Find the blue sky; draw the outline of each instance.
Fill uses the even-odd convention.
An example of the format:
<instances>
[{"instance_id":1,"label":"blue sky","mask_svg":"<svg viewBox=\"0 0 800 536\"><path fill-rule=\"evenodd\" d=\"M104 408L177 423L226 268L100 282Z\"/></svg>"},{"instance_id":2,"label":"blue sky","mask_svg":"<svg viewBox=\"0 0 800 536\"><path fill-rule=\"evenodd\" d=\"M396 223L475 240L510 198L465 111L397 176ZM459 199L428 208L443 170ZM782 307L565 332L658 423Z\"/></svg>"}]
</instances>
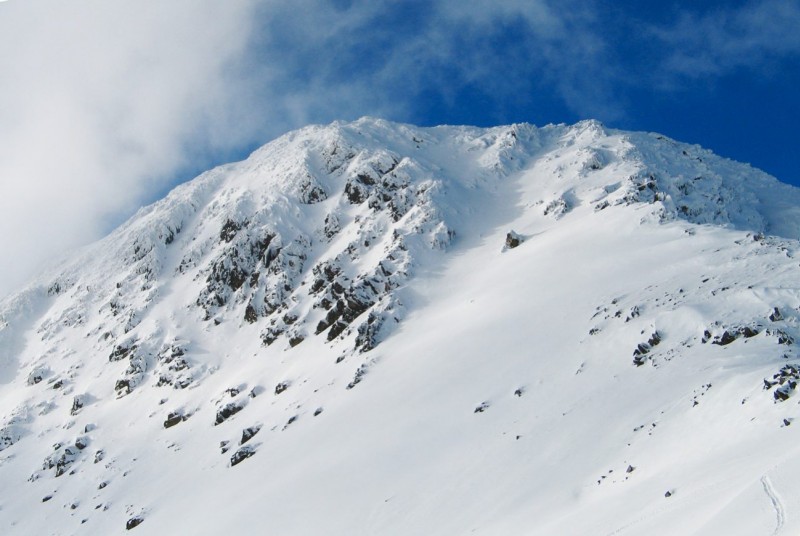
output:
<instances>
[{"instance_id":1,"label":"blue sky","mask_svg":"<svg viewBox=\"0 0 800 536\"><path fill-rule=\"evenodd\" d=\"M354 21L328 38L314 38L278 17L265 26L266 59L287 54L295 59L282 80L288 91L301 90L308 83L346 89L358 78L376 92L362 101L362 110L347 103L347 114L373 113L419 124L462 123L489 125L524 121L536 123L571 122L591 116L617 128L658 131L683 141L699 143L727 157L753 163L785 181L800 185L800 151L795 150L794 126L800 118L797 87L800 80L800 3L780 0L753 2L639 2L627 1L567 2L506 2L506 9L478 8L469 13L459 12L458 2L396 2ZM335 2L345 20L360 2Z\"/></svg>"},{"instance_id":2,"label":"blue sky","mask_svg":"<svg viewBox=\"0 0 800 536\"><path fill-rule=\"evenodd\" d=\"M600 64L587 68L585 79L569 80L577 96L564 97L570 93L551 80L539 83L538 69L533 65L522 66L524 94L511 91L499 99L479 85L465 86L450 106L440 100L412 118L419 123L464 122L484 125L525 120L537 123L574 121L588 116L595 117L616 128L659 131L682 141L698 143L728 157L754 164L784 181L800 186L800 152L797 148L797 127L800 123L800 60L798 3L790 10L792 18L779 22L781 2L761 2L757 9L744 2L665 2L658 11L652 7L657 2L607 2L605 8L597 10L596 26L604 29L606 50L599 57ZM524 46L512 38L499 40L497 55L510 57L524 53ZM716 51L706 50L703 38L709 30L719 32ZM726 40L751 39L750 46L726 48ZM763 19L764 29L757 28L759 17L768 11L776 17ZM697 65L683 65L684 55L697 60ZM730 6L739 6L742 14L738 22ZM590 86L596 76L598 87L595 95ZM772 30L771 24L785 24ZM742 27L748 24L755 26L750 30Z\"/></svg>"},{"instance_id":3,"label":"blue sky","mask_svg":"<svg viewBox=\"0 0 800 536\"><path fill-rule=\"evenodd\" d=\"M142 205L163 196L171 187L216 164L242 158L254 148L287 131L308 124L370 115L423 125L467 123L483 126L527 121L539 125L595 118L614 128L657 131L682 141L697 143L727 157L753 164L789 183L800 185L800 151L795 149L800 112L800 0L724 1L501 0L465 2L461 0L170 0L74 0L9 0L0 2L0 225L15 232L0 233L0 296L54 255L101 237Z\"/></svg>"},{"instance_id":4,"label":"blue sky","mask_svg":"<svg viewBox=\"0 0 800 536\"><path fill-rule=\"evenodd\" d=\"M753 164L787 182L800 186L800 151L795 150L795 127L800 121L800 31L800 2L787 0L674 2L596 1L542 1L476 2L464 9L463 2L410 0L373 6L366 2L342 0L324 3L327 7L315 16L303 11L320 10L320 2L300 2L272 8L256 20L256 35L247 53L248 67L270 71L263 77L250 80L270 97L276 92L296 97L295 103L277 113L281 124L235 149L229 156L238 159L278 131L313 122L370 115L423 125L464 123L485 126L516 122L571 123L591 116L614 128L657 131L682 141L700 144L727 157ZM333 20L331 28L321 33L318 29Z\"/></svg>"}]
</instances>

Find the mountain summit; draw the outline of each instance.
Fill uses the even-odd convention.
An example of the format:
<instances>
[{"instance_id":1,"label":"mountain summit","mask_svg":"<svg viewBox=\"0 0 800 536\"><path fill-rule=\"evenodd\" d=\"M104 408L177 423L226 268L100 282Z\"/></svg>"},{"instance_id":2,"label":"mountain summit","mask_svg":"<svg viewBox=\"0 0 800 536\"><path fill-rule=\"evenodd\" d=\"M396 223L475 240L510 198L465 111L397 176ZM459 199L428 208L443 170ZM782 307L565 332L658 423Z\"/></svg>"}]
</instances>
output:
<instances>
[{"instance_id":1,"label":"mountain summit","mask_svg":"<svg viewBox=\"0 0 800 536\"><path fill-rule=\"evenodd\" d=\"M422 128L367 118L350 123L306 127L268 143L245 160L206 172L140 212L106 238L84 249L0 304L0 530L4 534L240 534L774 534L800 530L800 519L786 506L800 501L798 442L800 359L795 342L800 335L800 191L750 167L656 134L615 131L589 120L574 125Z\"/></svg>"}]
</instances>

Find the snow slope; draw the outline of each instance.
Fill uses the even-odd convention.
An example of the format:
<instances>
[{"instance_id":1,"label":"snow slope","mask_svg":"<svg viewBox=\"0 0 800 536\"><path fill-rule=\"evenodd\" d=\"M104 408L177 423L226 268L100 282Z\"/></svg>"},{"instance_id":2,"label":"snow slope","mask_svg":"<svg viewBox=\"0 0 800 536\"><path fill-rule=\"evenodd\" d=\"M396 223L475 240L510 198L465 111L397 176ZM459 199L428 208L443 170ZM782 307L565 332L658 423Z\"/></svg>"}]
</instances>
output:
<instances>
[{"instance_id":1,"label":"snow slope","mask_svg":"<svg viewBox=\"0 0 800 536\"><path fill-rule=\"evenodd\" d=\"M351 123L307 127L267 144L244 161L209 171L139 213L104 240L79 252L0 305L0 530L4 534L290 534L793 534L800 531L800 465L795 387L798 380L800 192L752 168L654 134L613 131L591 120L572 125L420 128L367 118Z\"/></svg>"}]
</instances>

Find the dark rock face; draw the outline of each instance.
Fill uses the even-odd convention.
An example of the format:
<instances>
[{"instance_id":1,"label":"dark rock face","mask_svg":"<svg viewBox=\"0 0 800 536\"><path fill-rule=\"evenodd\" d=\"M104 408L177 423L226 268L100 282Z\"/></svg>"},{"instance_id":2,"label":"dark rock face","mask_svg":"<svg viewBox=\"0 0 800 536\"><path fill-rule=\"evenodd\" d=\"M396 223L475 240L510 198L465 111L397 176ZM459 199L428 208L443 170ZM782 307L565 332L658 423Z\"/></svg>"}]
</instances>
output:
<instances>
[{"instance_id":1,"label":"dark rock face","mask_svg":"<svg viewBox=\"0 0 800 536\"><path fill-rule=\"evenodd\" d=\"M335 214L329 214L326 218L324 224L323 232L326 239L331 240L341 229L341 225L338 218Z\"/></svg>"},{"instance_id":2,"label":"dark rock face","mask_svg":"<svg viewBox=\"0 0 800 536\"><path fill-rule=\"evenodd\" d=\"M564 197L560 197L555 199L548 203L543 212L544 215L552 215L558 218L569 212L573 208L569 202Z\"/></svg>"},{"instance_id":3,"label":"dark rock face","mask_svg":"<svg viewBox=\"0 0 800 536\"><path fill-rule=\"evenodd\" d=\"M662 341L662 335L656 330L649 338L647 342L638 344L633 353L633 363L637 366L641 366L647 362L651 350Z\"/></svg>"},{"instance_id":4,"label":"dark rock face","mask_svg":"<svg viewBox=\"0 0 800 536\"><path fill-rule=\"evenodd\" d=\"M68 472L70 468L78 459L81 449L79 447L72 445L64 447L60 444L55 444L53 453L46 457L42 465L42 470L49 470L55 468L55 477L59 477Z\"/></svg>"},{"instance_id":5,"label":"dark rock face","mask_svg":"<svg viewBox=\"0 0 800 536\"><path fill-rule=\"evenodd\" d=\"M151 356L139 344L132 341L127 341L116 346L108 359L112 362L128 359L128 366L124 372L124 376L115 382L115 391L118 397L126 396L145 379L145 374L150 367Z\"/></svg>"},{"instance_id":6,"label":"dark rock face","mask_svg":"<svg viewBox=\"0 0 800 536\"><path fill-rule=\"evenodd\" d=\"M239 402L230 402L223 407L217 412L215 422L215 426L220 424L243 409L245 403Z\"/></svg>"},{"instance_id":7,"label":"dark rock face","mask_svg":"<svg viewBox=\"0 0 800 536\"><path fill-rule=\"evenodd\" d=\"M723 346L729 345L741 337L748 338L752 338L760 333L760 327L743 326L736 328L730 328L724 331L721 336L717 336L712 340L712 344Z\"/></svg>"},{"instance_id":8,"label":"dark rock face","mask_svg":"<svg viewBox=\"0 0 800 536\"><path fill-rule=\"evenodd\" d=\"M399 164L399 160L396 156L386 153L379 155L355 172L345 185L344 193L350 203L354 205L361 204L368 201L370 207L376 210L384 207L388 202L391 206L393 217L397 221L405 213L402 206L392 202L395 196L391 194L407 185L398 174L393 173Z\"/></svg>"},{"instance_id":9,"label":"dark rock face","mask_svg":"<svg viewBox=\"0 0 800 536\"><path fill-rule=\"evenodd\" d=\"M86 398L85 395L78 395L73 398L73 402L70 411L71 415L76 415L84 406L86 402Z\"/></svg>"},{"instance_id":10,"label":"dark rock face","mask_svg":"<svg viewBox=\"0 0 800 536\"><path fill-rule=\"evenodd\" d=\"M237 465L246 459L254 455L256 451L254 448L249 445L246 445L237 450L231 457L231 467Z\"/></svg>"},{"instance_id":11,"label":"dark rock face","mask_svg":"<svg viewBox=\"0 0 800 536\"><path fill-rule=\"evenodd\" d=\"M206 256L202 247L186 254L180 264L180 274L200 267L198 279L206 282L195 303L205 311L204 319L219 322L233 308L246 323L255 324L265 319L269 322L261 331L261 339L266 346L285 336L290 347L300 344L307 335L303 325L309 315L292 310L299 291L318 298L313 307L326 311L323 320L317 320L315 334L323 334L329 342L358 330L355 349L364 353L375 347L384 335L388 317L400 321L392 291L407 280L411 259L405 241L427 240L432 248L445 248L454 234L433 210L432 193L439 186L436 180L412 185L412 173L404 168L408 162L386 150L369 151L345 146L338 142L321 151L325 169L306 168L296 193L301 203L315 203L328 198L330 186L321 172L345 179L341 195L352 204L367 204L372 212L357 216L352 223L347 209L339 208L325 214L316 231L306 235L294 227L268 221L258 212L228 216L215 239L205 247L214 254ZM332 237L341 231L344 224L356 229L353 240L337 253L312 268L314 279L305 289L306 260L317 256L318 246L328 247ZM384 253L377 266L364 266L360 257L379 244ZM408 222L401 221L414 207L419 209ZM167 385L168 376L158 381Z\"/></svg>"},{"instance_id":12,"label":"dark rock face","mask_svg":"<svg viewBox=\"0 0 800 536\"><path fill-rule=\"evenodd\" d=\"M255 308L252 304L248 304L245 309L244 320L250 323L255 323L258 319L258 314Z\"/></svg>"},{"instance_id":13,"label":"dark rock face","mask_svg":"<svg viewBox=\"0 0 800 536\"><path fill-rule=\"evenodd\" d=\"M298 420L299 416L295 415L288 419L282 430L286 430L289 426Z\"/></svg>"},{"instance_id":14,"label":"dark rock face","mask_svg":"<svg viewBox=\"0 0 800 536\"><path fill-rule=\"evenodd\" d=\"M202 319L218 324L233 319L256 325L265 323L258 333L266 346L284 337L291 348L307 339L309 310L295 307L302 293L317 298L311 310L321 308L325 314L315 315L312 329L332 342L357 332L354 350L364 353L374 349L403 316L403 306L391 291L407 282L413 263L412 251L420 246L444 250L454 236L434 202L444 181L430 176L418 181L418 168L412 157L404 157L385 149L376 149L342 138L324 147L308 146L309 162L320 160L321 165L300 164L288 195L289 203L313 204L338 195L345 204L333 204L328 212L320 212L318 221L297 224L291 216L276 219L255 190L244 192L242 198L230 204L214 204L214 212L199 235L193 222L182 245L192 245L183 249L174 275L189 274L202 286L196 291L195 303L202 311ZM153 284L163 269L164 244L171 243L186 225L185 217L161 225L158 241L137 237L130 260L143 275L142 290ZM160 358L131 365L137 369L118 382L118 393L124 397L143 381L141 377L131 377L156 366L157 385L185 388L200 378L164 370ZM105 305L114 311L114 316L136 313L138 317L128 324L135 327L146 314L146 304L135 311L125 306L123 281ZM126 360L136 344L118 341L110 360ZM339 249L330 252L332 240L345 226L353 231ZM377 248L381 251L377 264L363 262L364 256ZM323 259L311 270L314 278L308 281L308 259ZM357 212L346 204L366 205ZM188 214L199 211L193 203ZM109 329L108 338L118 333Z\"/></svg>"},{"instance_id":15,"label":"dark rock face","mask_svg":"<svg viewBox=\"0 0 800 536\"><path fill-rule=\"evenodd\" d=\"M315 333L319 334L327 330L327 340L332 341L341 335L349 332L350 327L369 310L367 317L357 328L358 334L354 348L361 352L369 351L379 343L382 329L389 318L397 319L390 292L399 285L406 275L397 270L392 262L380 262L373 272L360 275L351 281L340 275L342 268L339 262L319 264L314 270L316 279L311 292L319 297L314 305L327 311L326 315L316 326ZM401 240L396 239L397 255L404 255Z\"/></svg>"},{"instance_id":16,"label":"dark rock face","mask_svg":"<svg viewBox=\"0 0 800 536\"><path fill-rule=\"evenodd\" d=\"M163 424L164 428L170 428L180 423L186 419L182 412L177 411L175 412L170 412L167 417Z\"/></svg>"},{"instance_id":17,"label":"dark rock face","mask_svg":"<svg viewBox=\"0 0 800 536\"><path fill-rule=\"evenodd\" d=\"M523 238L520 235L513 231L511 231L506 235L505 246L508 249L512 249L517 247L523 242Z\"/></svg>"},{"instance_id":18,"label":"dark rock face","mask_svg":"<svg viewBox=\"0 0 800 536\"><path fill-rule=\"evenodd\" d=\"M302 184L300 194L300 202L306 204L314 204L323 201L328 198L327 194L323 188L319 185L314 183L310 180Z\"/></svg>"},{"instance_id":19,"label":"dark rock face","mask_svg":"<svg viewBox=\"0 0 800 536\"><path fill-rule=\"evenodd\" d=\"M778 344L789 346L794 345L795 341L793 337L784 331L780 329L768 329L767 334L776 338Z\"/></svg>"},{"instance_id":20,"label":"dark rock face","mask_svg":"<svg viewBox=\"0 0 800 536\"><path fill-rule=\"evenodd\" d=\"M129 394L132 390L129 380L125 379L119 379L115 384L115 390L117 394L121 396L127 394Z\"/></svg>"},{"instance_id":21,"label":"dark rock face","mask_svg":"<svg viewBox=\"0 0 800 536\"><path fill-rule=\"evenodd\" d=\"M485 401L480 404L474 409L474 413L480 413L484 412L488 409L490 405L489 402Z\"/></svg>"},{"instance_id":22,"label":"dark rock face","mask_svg":"<svg viewBox=\"0 0 800 536\"><path fill-rule=\"evenodd\" d=\"M736 335L735 335L728 331L724 331L720 337L712 341L711 340L711 344L717 344L720 346L726 346L736 340Z\"/></svg>"},{"instance_id":23,"label":"dark rock face","mask_svg":"<svg viewBox=\"0 0 800 536\"><path fill-rule=\"evenodd\" d=\"M163 346L156 356L154 375L158 376L157 386L170 386L176 389L182 389L188 387L192 382L194 378L191 368L192 364L186 355L187 351L183 346L175 342ZM131 372L133 377L137 383L141 382L147 369L147 361L143 357L142 362L144 366L134 367L130 367L126 373Z\"/></svg>"},{"instance_id":24,"label":"dark rock face","mask_svg":"<svg viewBox=\"0 0 800 536\"><path fill-rule=\"evenodd\" d=\"M220 232L219 236L222 241L226 242L230 242L236 236L237 232L241 229L243 225L232 220L228 219L224 224Z\"/></svg>"},{"instance_id":25,"label":"dark rock face","mask_svg":"<svg viewBox=\"0 0 800 536\"><path fill-rule=\"evenodd\" d=\"M379 335L385 321L385 317L373 311L369 313L367 321L359 326L357 335L355 345L361 352L366 352L373 349L377 344L379 340Z\"/></svg>"},{"instance_id":26,"label":"dark rock face","mask_svg":"<svg viewBox=\"0 0 800 536\"><path fill-rule=\"evenodd\" d=\"M740 331L742 335L746 338L750 338L755 336L759 334L759 331L754 329L750 327L743 327Z\"/></svg>"},{"instance_id":27,"label":"dark rock face","mask_svg":"<svg viewBox=\"0 0 800 536\"><path fill-rule=\"evenodd\" d=\"M130 530L140 525L144 520L144 518L140 516L135 516L137 517L130 518L126 523L126 530Z\"/></svg>"},{"instance_id":28,"label":"dark rock face","mask_svg":"<svg viewBox=\"0 0 800 536\"><path fill-rule=\"evenodd\" d=\"M206 313L205 319L210 320L217 310L231 302L235 297L249 301L244 317L246 321L252 323L265 313L271 313L283 302L283 296L276 302L260 303L252 299L254 295L265 283L269 286L280 285L279 281L273 281L271 285L267 280L281 279L284 267L288 267L290 260L293 268L302 269L298 264L297 259L285 259L299 248L293 245L287 248L281 247L281 237L276 233L263 228L251 229L247 221L240 224L228 220L221 231L220 243L227 244L220 254L212 261L206 276L206 284L196 302ZM308 243L304 237L297 237L301 242ZM193 261L185 259L186 265L191 265Z\"/></svg>"},{"instance_id":29,"label":"dark rock face","mask_svg":"<svg viewBox=\"0 0 800 536\"><path fill-rule=\"evenodd\" d=\"M773 393L774 401L781 402L788 400L794 394L800 379L800 366L795 364L784 365L770 380L764 378L764 389L768 390L775 386L779 386Z\"/></svg>"},{"instance_id":30,"label":"dark rock face","mask_svg":"<svg viewBox=\"0 0 800 536\"><path fill-rule=\"evenodd\" d=\"M133 341L128 341L128 342L117 345L113 350L109 356L109 361L119 361L124 359L129 356L129 354L137 349L137 345Z\"/></svg>"},{"instance_id":31,"label":"dark rock face","mask_svg":"<svg viewBox=\"0 0 800 536\"><path fill-rule=\"evenodd\" d=\"M260 431L261 427L260 424L256 426L249 427L243 430L240 442L240 446L246 443Z\"/></svg>"},{"instance_id":32,"label":"dark rock face","mask_svg":"<svg viewBox=\"0 0 800 536\"><path fill-rule=\"evenodd\" d=\"M356 371L353 379L346 387L347 390L351 389L361 382L368 371L368 364L362 364Z\"/></svg>"},{"instance_id":33,"label":"dark rock face","mask_svg":"<svg viewBox=\"0 0 800 536\"><path fill-rule=\"evenodd\" d=\"M35 385L39 383L48 376L49 370L43 367L38 367L31 371L27 379L27 385Z\"/></svg>"},{"instance_id":34,"label":"dark rock face","mask_svg":"<svg viewBox=\"0 0 800 536\"><path fill-rule=\"evenodd\" d=\"M791 394L794 389L791 384L787 384L775 390L774 397L776 401L784 401L790 398Z\"/></svg>"},{"instance_id":35,"label":"dark rock face","mask_svg":"<svg viewBox=\"0 0 800 536\"><path fill-rule=\"evenodd\" d=\"M647 344L651 347L653 347L657 345L661 342L662 338L659 332L655 331L648 340Z\"/></svg>"}]
</instances>

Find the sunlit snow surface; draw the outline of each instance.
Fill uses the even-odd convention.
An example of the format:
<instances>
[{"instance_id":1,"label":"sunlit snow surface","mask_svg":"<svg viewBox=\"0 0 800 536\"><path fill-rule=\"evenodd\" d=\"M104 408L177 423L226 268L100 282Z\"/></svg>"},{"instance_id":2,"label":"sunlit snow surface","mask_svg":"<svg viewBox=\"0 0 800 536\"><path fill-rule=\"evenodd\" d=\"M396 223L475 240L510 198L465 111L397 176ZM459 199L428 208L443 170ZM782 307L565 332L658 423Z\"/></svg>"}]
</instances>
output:
<instances>
[{"instance_id":1,"label":"sunlit snow surface","mask_svg":"<svg viewBox=\"0 0 800 536\"><path fill-rule=\"evenodd\" d=\"M542 534L794 534L800 531L800 420L796 395L800 306L800 193L761 172L657 135L612 131L591 120L571 126L449 127L424 128L364 118L353 123L303 128L260 148L248 160L211 170L142 211L110 236L72 256L0 307L0 533L8 535L133 533L210 535L225 534ZM507 248L508 233L522 242Z\"/></svg>"}]
</instances>

